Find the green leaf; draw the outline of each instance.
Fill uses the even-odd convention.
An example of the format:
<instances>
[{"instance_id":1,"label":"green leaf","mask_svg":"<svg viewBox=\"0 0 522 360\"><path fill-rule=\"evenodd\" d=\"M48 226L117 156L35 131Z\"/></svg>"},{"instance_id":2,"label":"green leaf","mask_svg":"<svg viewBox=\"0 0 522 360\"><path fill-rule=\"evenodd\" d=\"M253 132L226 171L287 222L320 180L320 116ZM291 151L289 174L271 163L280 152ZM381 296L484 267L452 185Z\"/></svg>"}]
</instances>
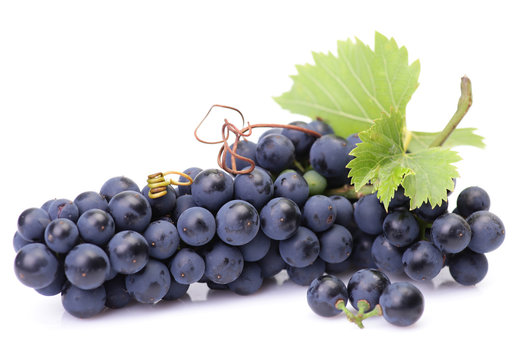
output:
<instances>
[{"instance_id":1,"label":"green leaf","mask_svg":"<svg viewBox=\"0 0 522 360\"><path fill-rule=\"evenodd\" d=\"M483 137L474 133L475 128L462 128L458 129L455 129L441 147L450 148L457 146L474 146L480 148L486 147L483 141ZM440 133L420 132L413 131L411 134L411 140L409 144L408 149L413 152L428 148L430 145Z\"/></svg>"},{"instance_id":2,"label":"green leaf","mask_svg":"<svg viewBox=\"0 0 522 360\"><path fill-rule=\"evenodd\" d=\"M358 39L338 42L338 55L318 53L313 53L315 65L308 64L297 66L297 75L291 76L294 82L291 90L274 99L287 110L314 118L320 117L331 126L337 134L344 137L369 128L383 113L389 115L391 107L404 113L407 104L418 85L418 79L420 71L420 64L418 60L409 65L407 49L399 47L393 38L389 39L379 33L375 33L375 50L372 50Z\"/></svg>"},{"instance_id":3,"label":"green leaf","mask_svg":"<svg viewBox=\"0 0 522 360\"><path fill-rule=\"evenodd\" d=\"M449 149L440 147L432 147L409 153L405 153L404 140L406 133L404 114L393 110L390 115L384 115L382 119L378 119L370 129L359 133L359 137L362 141L350 154L356 157L346 166L351 168L350 175L357 191L369 182L374 185L378 197L387 209L390 201L399 185L404 187L406 196L411 197L410 208L414 209L429 201L432 206L440 205L443 200L447 200L447 190L453 190L454 185L452 178L458 177L458 172L453 164L461 159L457 153Z\"/></svg>"}]
</instances>

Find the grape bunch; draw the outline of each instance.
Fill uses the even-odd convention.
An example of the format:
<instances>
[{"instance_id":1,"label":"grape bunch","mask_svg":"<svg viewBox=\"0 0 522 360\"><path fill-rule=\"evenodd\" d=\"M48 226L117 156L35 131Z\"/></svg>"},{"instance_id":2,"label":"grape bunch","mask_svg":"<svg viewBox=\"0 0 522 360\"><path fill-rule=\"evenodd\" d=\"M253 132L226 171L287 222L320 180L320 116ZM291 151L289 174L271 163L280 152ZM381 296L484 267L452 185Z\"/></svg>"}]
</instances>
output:
<instances>
[{"instance_id":1,"label":"grape bunch","mask_svg":"<svg viewBox=\"0 0 522 360\"><path fill-rule=\"evenodd\" d=\"M399 187L387 211L372 192L356 193L350 187L349 169L345 166L352 158L349 154L360 141L357 134L344 138L337 136L326 123L316 120L309 123L295 121L291 125L318 132L320 137L291 128L276 128L265 131L256 142L241 140L235 145L235 154L225 153L225 167L244 170L255 164L250 170L232 175L220 169L188 168L184 173L194 181L179 177L180 187L168 186L165 195L155 198L149 196L149 186L141 188L127 177L114 177L105 182L99 192L89 191L80 194L73 200L53 199L38 207L23 211L18 220L18 229L13 239L16 255L14 267L16 276L24 284L47 296L60 294L65 310L74 316L82 318L92 317L108 308L121 308L134 301L148 304L177 299L184 295L192 283L206 283L210 289L228 290L241 295L251 294L260 289L264 281L284 270L291 281L300 285L323 288L323 295L332 296L331 286L360 311L357 322L376 308L384 314L394 313L395 292L415 293L415 300L404 304L424 303L408 284L390 284L385 274L405 273L413 280L432 280L446 264L457 282L466 285L478 283L486 274L487 262L484 253L497 248L504 238L504 228L499 218L489 212L489 197L482 189L475 187L464 190L459 196L457 210L447 214L447 203L433 208L428 204L413 211L409 211L409 200ZM344 286L325 285L320 281L336 282L333 274L350 269L382 274L379 295L358 297L357 291ZM333 310L320 306L319 314L342 311L333 303ZM363 300L369 304L358 305Z\"/></svg>"}]
</instances>

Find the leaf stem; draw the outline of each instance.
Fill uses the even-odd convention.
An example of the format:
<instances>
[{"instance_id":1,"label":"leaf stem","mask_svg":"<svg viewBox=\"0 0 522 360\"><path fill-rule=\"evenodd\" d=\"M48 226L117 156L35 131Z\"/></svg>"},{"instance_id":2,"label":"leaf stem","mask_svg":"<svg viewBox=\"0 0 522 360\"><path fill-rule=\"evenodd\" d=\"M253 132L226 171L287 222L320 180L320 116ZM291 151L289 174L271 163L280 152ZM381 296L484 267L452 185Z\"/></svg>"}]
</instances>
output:
<instances>
[{"instance_id":1,"label":"leaf stem","mask_svg":"<svg viewBox=\"0 0 522 360\"><path fill-rule=\"evenodd\" d=\"M446 126L433 141L429 146L432 147L442 146L451 134L456 128L467 112L472 104L472 95L471 82L467 76L463 76L461 79L461 95L459 99L457 109L455 113Z\"/></svg>"}]
</instances>

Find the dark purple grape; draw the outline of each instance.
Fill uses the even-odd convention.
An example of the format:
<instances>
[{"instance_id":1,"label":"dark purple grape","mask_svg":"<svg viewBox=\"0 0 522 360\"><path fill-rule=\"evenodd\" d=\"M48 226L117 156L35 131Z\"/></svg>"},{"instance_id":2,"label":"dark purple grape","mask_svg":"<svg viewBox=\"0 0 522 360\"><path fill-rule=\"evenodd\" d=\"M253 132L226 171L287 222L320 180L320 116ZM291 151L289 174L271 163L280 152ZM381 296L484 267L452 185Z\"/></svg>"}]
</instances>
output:
<instances>
[{"instance_id":1,"label":"dark purple grape","mask_svg":"<svg viewBox=\"0 0 522 360\"><path fill-rule=\"evenodd\" d=\"M309 305L314 312L320 316L329 317L336 316L342 311L336 307L336 304L341 301L346 304L348 296L347 289L343 282L338 278L332 275L323 275L313 280L308 289L307 294L307 300Z\"/></svg>"},{"instance_id":2,"label":"dark purple grape","mask_svg":"<svg viewBox=\"0 0 522 360\"><path fill-rule=\"evenodd\" d=\"M475 212L466 219L466 220L470 226L472 234L468 247L472 250L479 253L484 253L492 251L498 248L503 243L505 236L505 228L503 223L499 217L489 211L483 210Z\"/></svg>"},{"instance_id":3,"label":"dark purple grape","mask_svg":"<svg viewBox=\"0 0 522 360\"><path fill-rule=\"evenodd\" d=\"M474 252L466 248L465 250L457 254L452 255L449 259L449 268L451 276L460 284L469 286L470 285L474 285L483 280L487 273L488 269L488 262L486 256L483 254Z\"/></svg>"},{"instance_id":4,"label":"dark purple grape","mask_svg":"<svg viewBox=\"0 0 522 360\"><path fill-rule=\"evenodd\" d=\"M442 251L446 253L459 253L467 247L471 239L471 229L466 220L459 215L452 213L448 213L437 218L433 223L431 230L431 237L434 244Z\"/></svg>"},{"instance_id":5,"label":"dark purple grape","mask_svg":"<svg viewBox=\"0 0 522 360\"><path fill-rule=\"evenodd\" d=\"M477 186L473 186L465 189L460 193L457 199L457 207L459 214L465 218L469 216L473 213L477 211L485 210L489 210L490 206L490 199L488 193L483 189Z\"/></svg>"},{"instance_id":6,"label":"dark purple grape","mask_svg":"<svg viewBox=\"0 0 522 360\"><path fill-rule=\"evenodd\" d=\"M387 286L379 298L379 303L382 308L384 318L393 325L400 326L409 326L419 320L424 310L424 298L419 289L412 284L407 282L397 282Z\"/></svg>"},{"instance_id":7,"label":"dark purple grape","mask_svg":"<svg viewBox=\"0 0 522 360\"><path fill-rule=\"evenodd\" d=\"M347 286L348 298L351 304L355 309L359 310L358 303L359 301L364 300L368 303L369 307L367 311L372 310L379 302L379 298L384 290L390 283L389 278L381 271L374 269L361 269L353 274L350 279Z\"/></svg>"}]
</instances>

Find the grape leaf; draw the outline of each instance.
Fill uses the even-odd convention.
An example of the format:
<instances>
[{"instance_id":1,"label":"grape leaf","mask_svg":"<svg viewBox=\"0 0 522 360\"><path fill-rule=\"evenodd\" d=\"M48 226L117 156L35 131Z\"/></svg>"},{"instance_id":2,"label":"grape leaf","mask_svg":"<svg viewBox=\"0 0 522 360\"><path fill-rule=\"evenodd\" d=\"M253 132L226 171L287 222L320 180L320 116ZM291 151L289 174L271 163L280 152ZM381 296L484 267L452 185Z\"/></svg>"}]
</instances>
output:
<instances>
[{"instance_id":1,"label":"grape leaf","mask_svg":"<svg viewBox=\"0 0 522 360\"><path fill-rule=\"evenodd\" d=\"M483 141L483 137L474 133L475 128L462 128L458 129L455 129L441 147L450 148L457 146L474 146L480 148L486 147ZM409 150L415 152L429 147L432 141L436 138L439 133L423 132L419 132L413 131L412 133L411 141L408 147Z\"/></svg>"},{"instance_id":2,"label":"grape leaf","mask_svg":"<svg viewBox=\"0 0 522 360\"><path fill-rule=\"evenodd\" d=\"M404 113L407 104L417 87L420 70L420 64L418 60L408 65L408 54L405 47L399 47L393 38L389 39L376 31L375 38L375 50L373 51L358 39L338 42L338 55L318 53L313 53L315 64L297 65L297 75L291 76L294 82L291 90L274 99L287 110L314 118L320 117L332 127L336 134L345 137L371 127L376 119L380 118L382 113L389 115L391 107Z\"/></svg>"},{"instance_id":3,"label":"grape leaf","mask_svg":"<svg viewBox=\"0 0 522 360\"><path fill-rule=\"evenodd\" d=\"M440 205L443 200L447 200L447 190L453 190L454 185L452 178L458 177L458 172L453 164L461 159L457 153L447 148L437 147L426 148L413 152L406 153L404 141L406 133L405 118L402 112L392 110L389 115L384 114L382 118L377 120L370 129L360 132L359 136L362 141L350 154L356 157L346 166L351 169L349 174L357 192L370 181L373 185L378 197L387 209L389 203L399 185L403 185L405 195L411 199L410 208L414 209L429 201L432 206Z\"/></svg>"}]
</instances>

